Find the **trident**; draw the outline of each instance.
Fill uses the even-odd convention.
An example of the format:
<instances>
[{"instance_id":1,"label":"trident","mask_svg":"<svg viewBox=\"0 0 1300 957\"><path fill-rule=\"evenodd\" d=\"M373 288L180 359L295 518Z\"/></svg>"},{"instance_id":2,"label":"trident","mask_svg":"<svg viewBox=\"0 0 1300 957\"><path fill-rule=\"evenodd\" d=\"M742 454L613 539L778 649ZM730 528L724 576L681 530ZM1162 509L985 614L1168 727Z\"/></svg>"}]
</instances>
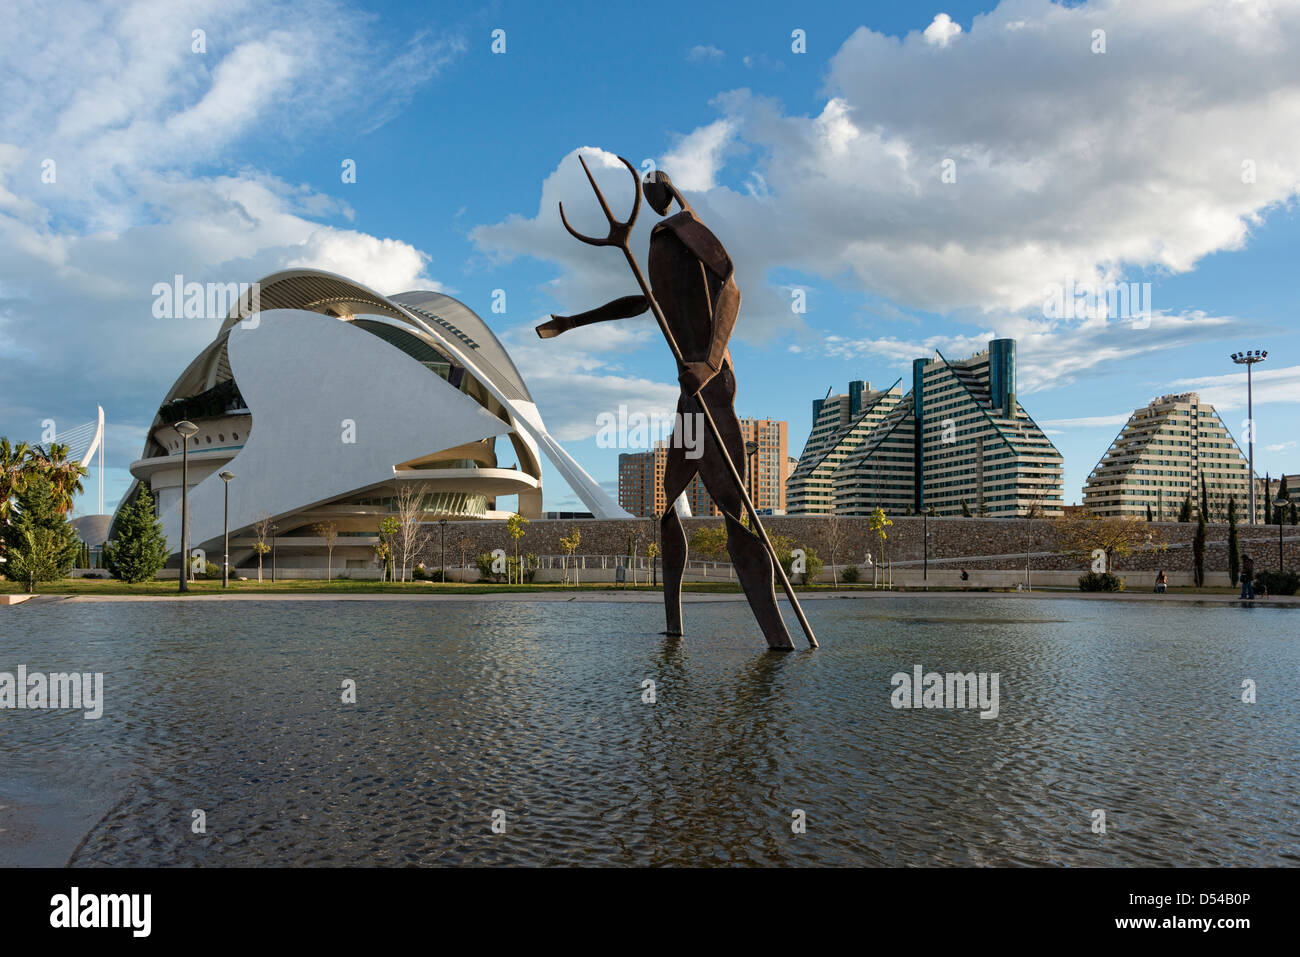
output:
<instances>
[{"instance_id":1,"label":"trident","mask_svg":"<svg viewBox=\"0 0 1300 957\"><path fill-rule=\"evenodd\" d=\"M586 244L594 246L614 246L620 248L642 292L649 303L658 325L678 363L684 365L685 361L665 318L630 248L630 236L643 198L640 177L635 167L624 157L618 159L632 172L635 188L635 201L629 218L625 223L616 220L583 157L579 154L579 160L609 224L609 234L603 238L588 237L578 232L566 221L562 201L559 206L562 223L571 236ZM806 635L810 649L818 647L818 642L780 562L714 420L702 397L697 394L695 398L713 441L721 452L731 478L742 500L752 523L768 554L785 593Z\"/></svg>"}]
</instances>

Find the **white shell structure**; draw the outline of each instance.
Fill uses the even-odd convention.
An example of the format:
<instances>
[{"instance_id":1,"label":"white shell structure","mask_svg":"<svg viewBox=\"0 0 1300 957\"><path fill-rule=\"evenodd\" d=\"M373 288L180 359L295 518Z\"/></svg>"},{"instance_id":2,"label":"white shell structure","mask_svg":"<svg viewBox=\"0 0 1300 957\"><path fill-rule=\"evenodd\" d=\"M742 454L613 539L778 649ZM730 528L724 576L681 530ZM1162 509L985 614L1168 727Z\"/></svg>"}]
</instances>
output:
<instances>
[{"instance_id":1,"label":"white shell structure","mask_svg":"<svg viewBox=\"0 0 1300 957\"><path fill-rule=\"evenodd\" d=\"M246 563L256 541L249 529L261 520L273 522L280 567L313 569L326 563L325 541L317 531L320 524L331 524L338 535L331 564L337 570L373 567L379 521L392 514L393 501L403 485L421 492L422 521L504 518L511 513L494 507L497 496L518 496L518 511L527 518L541 517L543 453L596 518L630 517L549 434L518 370L484 321L458 300L436 292L410 292L388 298L331 272L299 269L275 273L252 285L224 321L215 339L185 370L165 396L140 458L130 466L135 479L127 498L145 481L154 493L171 550L180 551L182 439L172 426L185 418L200 429L189 441L189 541L211 562L220 564L226 489L220 472L235 473L228 490L232 565Z\"/></svg>"}]
</instances>

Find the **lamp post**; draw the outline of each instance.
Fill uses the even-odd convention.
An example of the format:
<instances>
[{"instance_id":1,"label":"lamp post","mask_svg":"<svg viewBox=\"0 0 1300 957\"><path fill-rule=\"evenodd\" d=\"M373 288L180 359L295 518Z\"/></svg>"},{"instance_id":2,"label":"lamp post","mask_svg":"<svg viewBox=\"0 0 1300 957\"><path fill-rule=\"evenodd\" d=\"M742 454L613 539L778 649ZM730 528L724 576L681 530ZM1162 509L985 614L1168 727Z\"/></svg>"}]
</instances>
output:
<instances>
[{"instance_id":1,"label":"lamp post","mask_svg":"<svg viewBox=\"0 0 1300 957\"><path fill-rule=\"evenodd\" d=\"M271 528L272 536L272 561L271 580L273 584L276 580L276 535L278 528L278 524L272 524Z\"/></svg>"},{"instance_id":2,"label":"lamp post","mask_svg":"<svg viewBox=\"0 0 1300 957\"><path fill-rule=\"evenodd\" d=\"M447 521L445 517L438 521L441 532L441 549L442 553L440 574L441 582L446 584L445 538Z\"/></svg>"},{"instance_id":3,"label":"lamp post","mask_svg":"<svg viewBox=\"0 0 1300 957\"><path fill-rule=\"evenodd\" d=\"M745 443L745 449L748 456L749 464L749 471L751 490L751 497L756 504L759 500L757 481L757 475L754 468L754 459L759 449L759 445L756 441L750 440Z\"/></svg>"},{"instance_id":4,"label":"lamp post","mask_svg":"<svg viewBox=\"0 0 1300 957\"><path fill-rule=\"evenodd\" d=\"M219 476L224 484L224 505L223 528L224 547L223 556L223 589L228 587L229 530L228 521L228 507L229 483L235 476L229 471L222 471Z\"/></svg>"},{"instance_id":5,"label":"lamp post","mask_svg":"<svg viewBox=\"0 0 1300 957\"><path fill-rule=\"evenodd\" d=\"M1250 494L1249 509L1249 524L1254 525L1256 521L1256 483L1253 463L1254 445L1253 394L1253 365L1263 361L1267 358L1267 351L1256 350L1231 354L1231 358L1234 363L1247 366L1248 384L1248 413L1249 473Z\"/></svg>"},{"instance_id":6,"label":"lamp post","mask_svg":"<svg viewBox=\"0 0 1300 957\"><path fill-rule=\"evenodd\" d=\"M1279 530L1279 573L1284 572L1283 561L1283 536L1284 510L1290 503L1289 499L1280 496L1273 503L1276 510L1277 522Z\"/></svg>"},{"instance_id":7,"label":"lamp post","mask_svg":"<svg viewBox=\"0 0 1300 957\"><path fill-rule=\"evenodd\" d=\"M179 580L179 592L184 593L188 591L189 553L188 528L188 440L199 431L198 426L186 419L174 424L173 428L182 437L182 450L183 462L182 466L181 541L181 564Z\"/></svg>"}]
</instances>

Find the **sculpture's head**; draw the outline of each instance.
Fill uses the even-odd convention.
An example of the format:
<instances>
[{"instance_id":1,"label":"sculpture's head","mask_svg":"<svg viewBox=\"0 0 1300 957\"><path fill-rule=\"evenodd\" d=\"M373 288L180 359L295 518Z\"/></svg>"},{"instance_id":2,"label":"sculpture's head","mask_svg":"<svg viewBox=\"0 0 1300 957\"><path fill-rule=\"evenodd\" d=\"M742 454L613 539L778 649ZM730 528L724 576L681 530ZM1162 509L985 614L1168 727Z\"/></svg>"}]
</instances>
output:
<instances>
[{"instance_id":1,"label":"sculpture's head","mask_svg":"<svg viewBox=\"0 0 1300 957\"><path fill-rule=\"evenodd\" d=\"M684 197L672 182L667 173L661 170L655 170L646 177L643 187L644 196L649 205L660 215L666 215L675 200L684 211L690 208Z\"/></svg>"}]
</instances>

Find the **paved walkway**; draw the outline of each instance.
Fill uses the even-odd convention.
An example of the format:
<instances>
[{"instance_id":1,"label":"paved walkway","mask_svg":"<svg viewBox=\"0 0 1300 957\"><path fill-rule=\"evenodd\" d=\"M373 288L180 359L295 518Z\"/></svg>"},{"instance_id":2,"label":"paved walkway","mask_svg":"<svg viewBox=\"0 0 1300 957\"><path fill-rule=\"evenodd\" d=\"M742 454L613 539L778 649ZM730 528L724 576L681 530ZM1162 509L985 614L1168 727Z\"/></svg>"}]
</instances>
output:
<instances>
[{"instance_id":1,"label":"paved walkway","mask_svg":"<svg viewBox=\"0 0 1300 957\"><path fill-rule=\"evenodd\" d=\"M234 593L223 595L38 595L18 608L60 601L79 603L112 602L197 602L212 601L333 602L356 601L396 602L556 602L661 604L660 593L627 591L573 592L546 591L464 594L318 594ZM911 598L968 600L972 597L1015 600L1070 599L1092 601L1167 602L1222 605L1265 605L1271 607L1300 607L1300 596L1278 596L1246 602L1233 595L1128 593L1089 593L1065 590L1052 590L996 592L966 591L893 592L882 590L869 590L799 593L800 601L903 599ZM686 604L745 601L744 595L738 592L718 594L684 592L683 600Z\"/></svg>"}]
</instances>

